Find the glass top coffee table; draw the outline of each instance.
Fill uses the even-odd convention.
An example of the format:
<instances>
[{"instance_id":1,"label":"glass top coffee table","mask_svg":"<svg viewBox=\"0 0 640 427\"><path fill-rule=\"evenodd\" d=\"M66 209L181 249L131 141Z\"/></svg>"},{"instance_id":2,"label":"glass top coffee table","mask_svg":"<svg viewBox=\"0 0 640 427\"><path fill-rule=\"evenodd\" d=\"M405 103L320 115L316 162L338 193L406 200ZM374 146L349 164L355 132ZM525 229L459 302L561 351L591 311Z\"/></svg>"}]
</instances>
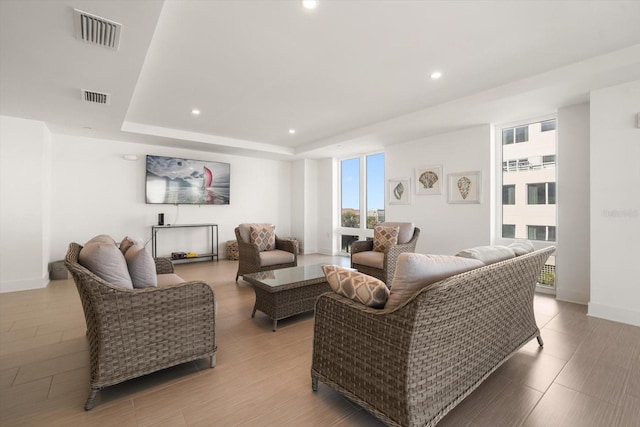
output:
<instances>
[{"instance_id":1,"label":"glass top coffee table","mask_svg":"<svg viewBox=\"0 0 640 427\"><path fill-rule=\"evenodd\" d=\"M252 284L256 295L256 299L251 318L255 317L256 310L260 310L271 318L273 322L273 331L276 332L278 320L313 310L318 296L325 292L331 291L331 288L327 282L321 267L325 264L314 264L248 274L243 275L243 279Z\"/></svg>"}]
</instances>

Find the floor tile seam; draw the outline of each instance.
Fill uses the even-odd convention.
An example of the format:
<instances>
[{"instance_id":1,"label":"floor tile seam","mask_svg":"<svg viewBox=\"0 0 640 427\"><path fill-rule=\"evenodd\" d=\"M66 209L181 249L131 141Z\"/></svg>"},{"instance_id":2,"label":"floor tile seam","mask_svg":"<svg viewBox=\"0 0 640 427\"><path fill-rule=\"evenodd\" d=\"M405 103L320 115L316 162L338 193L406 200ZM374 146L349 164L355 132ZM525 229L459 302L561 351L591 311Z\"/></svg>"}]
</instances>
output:
<instances>
[{"instance_id":1,"label":"floor tile seam","mask_svg":"<svg viewBox=\"0 0 640 427\"><path fill-rule=\"evenodd\" d=\"M87 364L83 366L75 366L71 368L51 374L50 376L52 377L56 375L62 374L86 367L89 368L90 364L90 360L87 360ZM20 385L48 377L50 375L45 375L45 376L39 378L35 378L30 380L23 383L16 384L16 385ZM52 359L45 359L46 362L64 357L69 355L66 355ZM33 362L32 364L20 366L19 369L25 368L34 364ZM81 352L77 352L75 353L71 353L69 354L83 353ZM34 362L37 363L41 363L44 361ZM19 375L19 372L16 376L16 379ZM15 383L15 378L13 382Z\"/></svg>"},{"instance_id":2,"label":"floor tile seam","mask_svg":"<svg viewBox=\"0 0 640 427\"><path fill-rule=\"evenodd\" d=\"M52 336L55 334L60 334L60 338L56 341L53 341L45 343L39 343L27 344L26 347L10 350L4 350L0 349L0 358L4 357L8 357L19 353L28 351L32 351L42 346L57 344L61 344L62 334L61 330L50 334L39 336L30 337L23 340L17 340L11 343L15 345L20 342L25 343L29 343L28 340L32 340L38 338Z\"/></svg>"}]
</instances>

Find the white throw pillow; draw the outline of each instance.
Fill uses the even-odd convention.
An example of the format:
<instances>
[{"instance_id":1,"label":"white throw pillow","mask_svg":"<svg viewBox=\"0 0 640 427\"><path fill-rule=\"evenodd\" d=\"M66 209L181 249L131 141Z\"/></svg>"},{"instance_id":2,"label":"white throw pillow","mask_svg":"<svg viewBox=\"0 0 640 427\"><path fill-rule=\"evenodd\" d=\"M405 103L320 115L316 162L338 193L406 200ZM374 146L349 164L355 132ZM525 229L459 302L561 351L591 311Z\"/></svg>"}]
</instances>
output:
<instances>
[{"instance_id":1,"label":"white throw pillow","mask_svg":"<svg viewBox=\"0 0 640 427\"><path fill-rule=\"evenodd\" d=\"M494 246L483 246L471 248L458 252L455 256L476 259L481 261L487 265L513 258L516 256L514 250L506 246L492 245Z\"/></svg>"}]
</instances>

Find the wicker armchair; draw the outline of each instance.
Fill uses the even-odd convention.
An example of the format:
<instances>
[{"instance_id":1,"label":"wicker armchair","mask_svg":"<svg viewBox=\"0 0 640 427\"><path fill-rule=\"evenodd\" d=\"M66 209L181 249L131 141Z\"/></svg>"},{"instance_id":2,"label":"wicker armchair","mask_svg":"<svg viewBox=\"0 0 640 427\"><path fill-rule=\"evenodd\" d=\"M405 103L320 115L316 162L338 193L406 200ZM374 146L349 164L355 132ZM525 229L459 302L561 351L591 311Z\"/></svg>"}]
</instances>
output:
<instances>
[{"instance_id":1,"label":"wicker armchair","mask_svg":"<svg viewBox=\"0 0 640 427\"><path fill-rule=\"evenodd\" d=\"M210 286L202 282L193 282L131 290L112 285L94 274L80 264L78 260L82 246L71 242L64 262L73 277L80 296L85 316L90 352L90 393L85 405L85 410L91 410L98 391L105 387L176 365L203 358L210 358L211 367L215 366L216 341L215 332L214 293ZM173 273L173 266L170 260L163 258L156 258L156 269L158 274Z\"/></svg>"},{"instance_id":2,"label":"wicker armchair","mask_svg":"<svg viewBox=\"0 0 640 427\"><path fill-rule=\"evenodd\" d=\"M294 240L286 239L281 239L275 236L275 249L268 251L260 252L257 245L253 244L246 235L248 227L253 224L242 224L234 229L237 240L239 253L239 262L236 280L245 274L297 266L298 242Z\"/></svg>"},{"instance_id":3,"label":"wicker armchair","mask_svg":"<svg viewBox=\"0 0 640 427\"><path fill-rule=\"evenodd\" d=\"M391 247L383 254L374 252L373 249L373 240L356 241L351 246L351 267L363 273L379 279L389 286L391 283L395 274L398 257L401 253L408 252L415 252L415 248L420 234L420 229L409 223L382 223L385 224L402 224L401 227L408 227L413 230L413 234L409 233L409 237L404 241L399 240L399 243Z\"/></svg>"},{"instance_id":4,"label":"wicker armchair","mask_svg":"<svg viewBox=\"0 0 640 427\"><path fill-rule=\"evenodd\" d=\"M433 426L475 389L507 359L534 337L542 344L533 309L533 297L537 278L546 260L555 248L551 247L456 275L427 286L398 307L390 309L372 309L334 293L326 293L320 296L316 304L312 367L312 389L317 390L319 380L344 394L390 426Z\"/></svg>"}]
</instances>

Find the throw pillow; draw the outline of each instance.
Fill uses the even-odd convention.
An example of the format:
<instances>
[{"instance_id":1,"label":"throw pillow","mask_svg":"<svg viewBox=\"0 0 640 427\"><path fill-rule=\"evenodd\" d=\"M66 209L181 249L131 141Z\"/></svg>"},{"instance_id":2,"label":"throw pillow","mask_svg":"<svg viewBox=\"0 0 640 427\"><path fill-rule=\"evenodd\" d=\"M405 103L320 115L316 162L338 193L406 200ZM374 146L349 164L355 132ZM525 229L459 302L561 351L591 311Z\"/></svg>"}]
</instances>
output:
<instances>
[{"instance_id":1,"label":"throw pillow","mask_svg":"<svg viewBox=\"0 0 640 427\"><path fill-rule=\"evenodd\" d=\"M98 241L94 241L85 245L81 250L79 254L79 263L86 268L99 277L113 285L133 290L133 286L124 256L114 243L106 243Z\"/></svg>"},{"instance_id":2,"label":"throw pillow","mask_svg":"<svg viewBox=\"0 0 640 427\"><path fill-rule=\"evenodd\" d=\"M476 259L481 261L487 265L513 258L515 257L514 250L506 246L493 245L495 246L483 246L471 248L458 252L455 256Z\"/></svg>"},{"instance_id":3,"label":"throw pillow","mask_svg":"<svg viewBox=\"0 0 640 427\"><path fill-rule=\"evenodd\" d=\"M275 226L251 226L250 243L257 245L260 252L269 251L275 249Z\"/></svg>"},{"instance_id":4,"label":"throw pillow","mask_svg":"<svg viewBox=\"0 0 640 427\"><path fill-rule=\"evenodd\" d=\"M396 271L391 286L391 291L387 302L384 308L394 308L399 306L408 300L419 291L429 285L437 282L451 276L484 266L484 263L478 260L446 255L430 255L411 253L403 253L399 255Z\"/></svg>"},{"instance_id":5,"label":"throw pillow","mask_svg":"<svg viewBox=\"0 0 640 427\"><path fill-rule=\"evenodd\" d=\"M324 265L322 268L328 283L334 292L348 298L372 308L383 308L389 295L389 291L384 282L375 278L353 270L333 265Z\"/></svg>"},{"instance_id":6,"label":"throw pillow","mask_svg":"<svg viewBox=\"0 0 640 427\"><path fill-rule=\"evenodd\" d=\"M125 236L120 244L120 249L123 254L126 254L127 250L132 246L137 244L136 240L128 236Z\"/></svg>"},{"instance_id":7,"label":"throw pillow","mask_svg":"<svg viewBox=\"0 0 640 427\"><path fill-rule=\"evenodd\" d=\"M124 256L133 285L134 288L157 287L158 282L155 263L150 253L142 246L137 244L128 248Z\"/></svg>"},{"instance_id":8,"label":"throw pillow","mask_svg":"<svg viewBox=\"0 0 640 427\"><path fill-rule=\"evenodd\" d=\"M374 235L373 250L377 252L385 252L391 247L398 244L399 226L390 226L376 225L374 228Z\"/></svg>"},{"instance_id":9,"label":"throw pillow","mask_svg":"<svg viewBox=\"0 0 640 427\"><path fill-rule=\"evenodd\" d=\"M535 249L532 243L528 240L518 240L507 246L512 249L516 256L521 256L533 252Z\"/></svg>"}]
</instances>

